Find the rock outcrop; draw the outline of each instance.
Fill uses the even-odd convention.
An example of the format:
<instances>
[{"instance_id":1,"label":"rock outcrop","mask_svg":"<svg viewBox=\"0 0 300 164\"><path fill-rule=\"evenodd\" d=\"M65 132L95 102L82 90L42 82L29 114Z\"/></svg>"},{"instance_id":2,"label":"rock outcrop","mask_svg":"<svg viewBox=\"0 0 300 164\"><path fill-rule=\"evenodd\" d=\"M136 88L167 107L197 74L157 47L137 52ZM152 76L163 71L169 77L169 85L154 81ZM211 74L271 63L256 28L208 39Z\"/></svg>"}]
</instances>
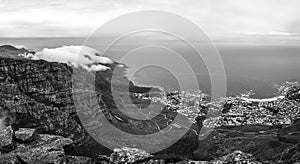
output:
<instances>
[{"instance_id":1,"label":"rock outcrop","mask_svg":"<svg viewBox=\"0 0 300 164\"><path fill-rule=\"evenodd\" d=\"M43 134L34 134L32 129L24 129L24 128L19 131L14 132L10 126L5 129L1 131L0 142L2 148L13 143L15 144L15 147L11 148L9 151L1 149L0 159L0 163L23 163L30 164L54 163L56 164L66 162L67 158L64 151L64 147L73 143L72 139L64 138L60 136ZM25 143L19 140L14 134L26 134L26 138L30 137L30 140L26 140L27 142ZM23 135L21 138L24 139Z\"/></svg>"}]
</instances>

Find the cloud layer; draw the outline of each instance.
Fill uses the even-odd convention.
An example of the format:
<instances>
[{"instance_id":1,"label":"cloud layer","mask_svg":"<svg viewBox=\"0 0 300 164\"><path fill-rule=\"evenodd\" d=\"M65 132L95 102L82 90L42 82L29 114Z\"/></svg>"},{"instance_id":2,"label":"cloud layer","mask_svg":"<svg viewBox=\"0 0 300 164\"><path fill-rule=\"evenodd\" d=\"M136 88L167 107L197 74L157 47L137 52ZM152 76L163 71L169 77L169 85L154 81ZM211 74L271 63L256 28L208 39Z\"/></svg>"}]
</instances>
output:
<instances>
[{"instance_id":1,"label":"cloud layer","mask_svg":"<svg viewBox=\"0 0 300 164\"><path fill-rule=\"evenodd\" d=\"M101 56L101 52L86 46L77 46L71 45L73 46L66 46L55 48L44 48L42 51L38 52L34 55L27 55L26 57L31 59L36 60L42 59L50 62L54 62L65 63L71 66L77 67L81 67L89 71L104 71L111 68L108 67L104 65L108 65L113 63L113 61L112 60L106 57Z\"/></svg>"}]
</instances>

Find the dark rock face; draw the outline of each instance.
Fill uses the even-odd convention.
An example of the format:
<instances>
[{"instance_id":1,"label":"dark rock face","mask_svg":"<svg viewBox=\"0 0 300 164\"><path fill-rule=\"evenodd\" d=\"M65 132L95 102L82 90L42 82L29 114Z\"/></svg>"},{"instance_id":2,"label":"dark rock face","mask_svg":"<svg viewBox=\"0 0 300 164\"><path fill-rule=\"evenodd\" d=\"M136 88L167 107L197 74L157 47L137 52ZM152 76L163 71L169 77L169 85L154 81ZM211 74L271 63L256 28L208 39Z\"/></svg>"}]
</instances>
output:
<instances>
[{"instance_id":1,"label":"dark rock face","mask_svg":"<svg viewBox=\"0 0 300 164\"><path fill-rule=\"evenodd\" d=\"M15 132L15 135L16 139L21 141L22 142L28 142L32 141L36 139L37 135L36 129L32 129L20 128L19 130Z\"/></svg>"},{"instance_id":2,"label":"dark rock face","mask_svg":"<svg viewBox=\"0 0 300 164\"><path fill-rule=\"evenodd\" d=\"M97 143L94 139L90 137L81 124L78 117L74 106L72 94L72 68L64 64L52 63L44 61L16 60L5 58L0 58L0 104L2 108L1 112L5 113L5 117L9 118L9 122L15 129L22 128L32 128L36 129L38 133L42 133L58 135L72 139L75 142L73 148L68 149L69 153L72 154L92 156L99 153L103 153L109 155L112 151Z\"/></svg>"},{"instance_id":3,"label":"dark rock face","mask_svg":"<svg viewBox=\"0 0 300 164\"><path fill-rule=\"evenodd\" d=\"M5 58L0 58L0 95L1 99L0 104L2 108L1 112L6 113L6 117L10 118L10 124L15 128L36 128L38 133L56 134L65 137L70 137L76 144L80 142L81 143L94 142L92 140L83 129L78 120L74 106L72 103L71 88L71 68L66 65L54 63L49 64L48 62L44 61L16 60Z\"/></svg>"}]
</instances>

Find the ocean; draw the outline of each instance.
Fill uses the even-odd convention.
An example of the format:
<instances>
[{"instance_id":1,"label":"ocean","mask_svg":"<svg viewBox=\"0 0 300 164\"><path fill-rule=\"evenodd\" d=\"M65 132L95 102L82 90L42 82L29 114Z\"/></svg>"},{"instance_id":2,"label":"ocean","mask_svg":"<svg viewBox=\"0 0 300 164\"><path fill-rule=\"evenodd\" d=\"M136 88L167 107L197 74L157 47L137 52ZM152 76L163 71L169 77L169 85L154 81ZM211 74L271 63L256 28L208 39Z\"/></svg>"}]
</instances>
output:
<instances>
[{"instance_id":1,"label":"ocean","mask_svg":"<svg viewBox=\"0 0 300 164\"><path fill-rule=\"evenodd\" d=\"M295 81L300 82L300 45L289 45L285 44L279 45L271 45L253 44L249 45L219 44L215 44L220 54L224 64L227 80L227 96L232 95L251 90L255 93L254 98L266 98L275 96L275 92L274 85L287 81ZM191 87L180 88L179 84L176 77L166 69L155 67L146 67L135 73L132 80L137 84L142 85L147 85L160 86L176 90L180 89L183 90L196 89ZM86 38L0 38L0 45L8 44L20 47L23 46L27 49L38 51L44 48L53 48L65 45L82 45ZM195 73L199 82L199 88L204 91L210 93L210 78L207 70L200 70ZM124 52L118 50L108 56L109 57L114 60L118 60L118 56ZM185 74L181 74L188 83L193 74ZM103 50L103 45L89 45L97 50ZM130 71L132 63L125 63L130 67L128 72L133 72L135 71ZM180 65L180 63L175 63L175 65Z\"/></svg>"}]
</instances>

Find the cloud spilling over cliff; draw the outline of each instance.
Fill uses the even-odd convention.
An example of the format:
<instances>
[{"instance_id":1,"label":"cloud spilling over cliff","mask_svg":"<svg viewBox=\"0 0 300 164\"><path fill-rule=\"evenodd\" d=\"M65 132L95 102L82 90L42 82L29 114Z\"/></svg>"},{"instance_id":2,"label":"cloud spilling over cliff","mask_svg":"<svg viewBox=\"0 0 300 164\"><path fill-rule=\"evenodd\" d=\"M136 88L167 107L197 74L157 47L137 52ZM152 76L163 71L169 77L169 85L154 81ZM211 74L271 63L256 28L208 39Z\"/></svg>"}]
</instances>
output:
<instances>
[{"instance_id":1,"label":"cloud spilling over cliff","mask_svg":"<svg viewBox=\"0 0 300 164\"><path fill-rule=\"evenodd\" d=\"M42 59L50 62L54 62L65 63L71 66L77 67L81 67L89 71L103 71L111 68L105 65L113 64L112 60L106 57L101 56L99 51L96 50L92 48L85 46L77 46L71 45L73 46L64 46L56 48L45 48L41 51L38 52L34 55L27 55L26 57L31 59L36 60Z\"/></svg>"}]
</instances>

